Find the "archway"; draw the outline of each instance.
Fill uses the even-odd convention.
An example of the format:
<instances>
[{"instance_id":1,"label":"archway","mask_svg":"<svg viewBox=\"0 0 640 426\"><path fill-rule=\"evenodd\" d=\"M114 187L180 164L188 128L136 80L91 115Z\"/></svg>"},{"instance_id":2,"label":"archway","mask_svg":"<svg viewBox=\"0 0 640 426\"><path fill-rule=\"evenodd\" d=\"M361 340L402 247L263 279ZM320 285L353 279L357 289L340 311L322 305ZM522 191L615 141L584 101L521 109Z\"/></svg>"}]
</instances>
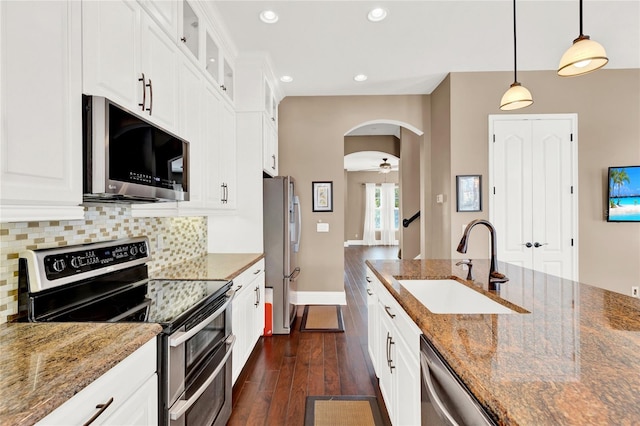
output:
<instances>
[{"instance_id":1,"label":"archway","mask_svg":"<svg viewBox=\"0 0 640 426\"><path fill-rule=\"evenodd\" d=\"M397 234L399 245L399 257L407 259L413 258L420 254L424 228L419 215L404 228L402 220L414 217L421 209L422 202L421 155L421 148L424 132L409 123L396 120L378 119L359 123L344 134L345 160L357 154L363 154L362 164L364 168L360 170L349 170L345 163L345 206L350 206L345 211L345 245L362 244L363 218L353 215L364 215L364 182L380 184L381 182L396 183L398 187L398 210L395 222L398 226ZM394 167L392 173L376 176L378 171L377 165L383 162L383 158L392 159L397 158L399 167ZM365 154L371 154L367 162Z\"/></svg>"}]
</instances>

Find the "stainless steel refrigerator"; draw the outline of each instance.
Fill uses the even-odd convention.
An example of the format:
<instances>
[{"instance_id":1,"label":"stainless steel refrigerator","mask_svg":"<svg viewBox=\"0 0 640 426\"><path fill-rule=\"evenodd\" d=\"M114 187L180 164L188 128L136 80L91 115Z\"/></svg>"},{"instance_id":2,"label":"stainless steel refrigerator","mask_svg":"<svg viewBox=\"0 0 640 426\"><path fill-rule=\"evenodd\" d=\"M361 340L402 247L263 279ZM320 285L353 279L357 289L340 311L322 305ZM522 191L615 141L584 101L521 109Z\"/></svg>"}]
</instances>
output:
<instances>
[{"instance_id":1,"label":"stainless steel refrigerator","mask_svg":"<svg viewBox=\"0 0 640 426\"><path fill-rule=\"evenodd\" d=\"M297 260L297 254L300 245L301 223L301 212L298 198L295 193L295 180L289 175L263 179L263 195L264 241L266 281L266 287L273 289L273 334L289 334L291 326L295 317L295 305L291 303L290 292L295 289L295 282L300 272Z\"/></svg>"}]
</instances>

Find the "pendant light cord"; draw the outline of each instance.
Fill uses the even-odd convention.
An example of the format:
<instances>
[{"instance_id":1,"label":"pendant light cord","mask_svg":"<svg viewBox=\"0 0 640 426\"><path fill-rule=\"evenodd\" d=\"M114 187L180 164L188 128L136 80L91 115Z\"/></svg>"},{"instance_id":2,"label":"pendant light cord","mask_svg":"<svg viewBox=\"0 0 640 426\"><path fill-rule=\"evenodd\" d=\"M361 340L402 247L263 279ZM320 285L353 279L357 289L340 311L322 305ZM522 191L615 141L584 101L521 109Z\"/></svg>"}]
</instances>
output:
<instances>
[{"instance_id":1,"label":"pendant light cord","mask_svg":"<svg viewBox=\"0 0 640 426\"><path fill-rule=\"evenodd\" d=\"M581 0L579 2L579 15L580 23L579 21L580 29L580 37L584 36L583 35L583 1Z\"/></svg>"},{"instance_id":2,"label":"pendant light cord","mask_svg":"<svg viewBox=\"0 0 640 426\"><path fill-rule=\"evenodd\" d=\"M514 83L517 83L517 58L516 37L516 0L513 0L513 24L514 30L513 34L514 46Z\"/></svg>"}]
</instances>

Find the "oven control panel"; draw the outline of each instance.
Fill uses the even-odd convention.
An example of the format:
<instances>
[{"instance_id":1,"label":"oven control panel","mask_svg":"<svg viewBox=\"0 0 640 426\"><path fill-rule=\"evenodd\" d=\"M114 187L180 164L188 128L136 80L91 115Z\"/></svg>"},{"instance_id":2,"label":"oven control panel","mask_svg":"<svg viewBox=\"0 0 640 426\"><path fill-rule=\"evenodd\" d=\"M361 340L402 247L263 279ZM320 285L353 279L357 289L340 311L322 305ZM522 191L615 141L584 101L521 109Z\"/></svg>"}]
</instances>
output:
<instances>
[{"instance_id":1,"label":"oven control panel","mask_svg":"<svg viewBox=\"0 0 640 426\"><path fill-rule=\"evenodd\" d=\"M43 267L47 280L53 280L73 276L83 273L100 270L104 268L110 268L116 265L142 259L148 259L149 255L148 242L146 240L141 241L121 243L110 245L103 244L99 247L86 246L70 247L68 251L57 251L56 253L48 254L43 257Z\"/></svg>"}]
</instances>

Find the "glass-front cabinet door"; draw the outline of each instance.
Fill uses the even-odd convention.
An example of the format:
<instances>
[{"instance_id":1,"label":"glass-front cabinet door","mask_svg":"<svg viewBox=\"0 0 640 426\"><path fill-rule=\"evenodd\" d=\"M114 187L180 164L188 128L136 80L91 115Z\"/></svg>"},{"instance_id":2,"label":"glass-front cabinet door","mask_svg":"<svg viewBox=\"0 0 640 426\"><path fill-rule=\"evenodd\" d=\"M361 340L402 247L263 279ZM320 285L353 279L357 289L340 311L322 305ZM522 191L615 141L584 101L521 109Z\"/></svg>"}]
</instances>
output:
<instances>
[{"instance_id":1,"label":"glass-front cabinet door","mask_svg":"<svg viewBox=\"0 0 640 426\"><path fill-rule=\"evenodd\" d=\"M234 97L234 71L232 67L225 57L224 62L224 73L223 90L233 103Z\"/></svg>"},{"instance_id":2,"label":"glass-front cabinet door","mask_svg":"<svg viewBox=\"0 0 640 426\"><path fill-rule=\"evenodd\" d=\"M206 44L205 51L206 49L206 62L205 67L208 74L213 78L216 83L220 84L220 49L218 45L207 31L205 44Z\"/></svg>"},{"instance_id":3,"label":"glass-front cabinet door","mask_svg":"<svg viewBox=\"0 0 640 426\"><path fill-rule=\"evenodd\" d=\"M187 1L183 1L182 8L183 6L182 21L182 33L180 37L180 40L194 56L197 59L199 59L199 28L200 24L199 19L193 8Z\"/></svg>"}]
</instances>

